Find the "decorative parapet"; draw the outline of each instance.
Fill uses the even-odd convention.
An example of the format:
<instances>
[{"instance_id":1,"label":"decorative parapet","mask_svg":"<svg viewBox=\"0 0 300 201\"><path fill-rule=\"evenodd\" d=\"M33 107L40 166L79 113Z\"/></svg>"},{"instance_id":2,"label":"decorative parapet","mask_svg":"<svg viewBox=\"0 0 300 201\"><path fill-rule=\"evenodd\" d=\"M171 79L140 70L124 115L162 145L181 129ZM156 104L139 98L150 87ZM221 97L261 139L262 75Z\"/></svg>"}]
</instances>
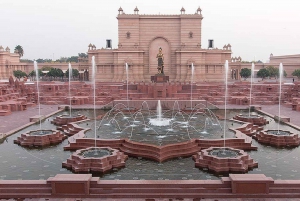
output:
<instances>
[{"instance_id":1,"label":"decorative parapet","mask_svg":"<svg viewBox=\"0 0 300 201\"><path fill-rule=\"evenodd\" d=\"M252 169L258 166L258 163L253 160L249 155L242 150L230 148L231 147L210 147L210 148L202 150L192 157L195 161L195 166L199 168L206 168L210 171L212 171L218 173L224 173L235 172L244 173L248 172L249 169Z\"/></svg>"},{"instance_id":2,"label":"decorative parapet","mask_svg":"<svg viewBox=\"0 0 300 201\"><path fill-rule=\"evenodd\" d=\"M255 125L261 126L265 125L269 123L264 117L257 114L246 115L242 114L239 114L235 116L234 115L233 119L245 122L247 122L251 123Z\"/></svg>"},{"instance_id":3,"label":"decorative parapet","mask_svg":"<svg viewBox=\"0 0 300 201\"><path fill-rule=\"evenodd\" d=\"M265 131L261 131L254 136L253 136L259 143L266 144L278 147L284 147L288 146L293 147L299 146L300 142L300 138L298 134L292 133L290 131L276 130L263 130Z\"/></svg>"},{"instance_id":4,"label":"decorative parapet","mask_svg":"<svg viewBox=\"0 0 300 201\"><path fill-rule=\"evenodd\" d=\"M77 116L61 115L58 116L54 118L51 122L52 123L55 125L62 126L60 125L65 125L72 122L75 122L87 119L88 118L84 115L78 114Z\"/></svg>"},{"instance_id":5,"label":"decorative parapet","mask_svg":"<svg viewBox=\"0 0 300 201\"><path fill-rule=\"evenodd\" d=\"M22 146L47 146L51 144L57 144L61 142L68 137L64 135L59 131L57 130L34 130L32 131L28 131L27 133L23 134L15 140L14 141L15 144L18 144Z\"/></svg>"},{"instance_id":6,"label":"decorative parapet","mask_svg":"<svg viewBox=\"0 0 300 201\"><path fill-rule=\"evenodd\" d=\"M78 150L70 156L70 158L66 161L62 163L62 166L66 168L71 169L75 172L98 172L103 173L112 169L113 168L117 168L124 167L125 165L125 160L127 160L128 156L116 149L113 149L109 147L100 147L102 148L94 147L90 147L86 149L82 149Z\"/></svg>"}]
</instances>

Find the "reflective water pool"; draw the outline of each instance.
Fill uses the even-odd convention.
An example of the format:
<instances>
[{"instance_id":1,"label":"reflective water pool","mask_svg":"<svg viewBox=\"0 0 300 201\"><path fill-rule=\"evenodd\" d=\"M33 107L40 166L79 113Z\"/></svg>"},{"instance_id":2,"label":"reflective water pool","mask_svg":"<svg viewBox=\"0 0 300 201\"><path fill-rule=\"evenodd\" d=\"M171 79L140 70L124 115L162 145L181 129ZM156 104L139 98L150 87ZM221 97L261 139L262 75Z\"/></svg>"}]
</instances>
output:
<instances>
[{"instance_id":1,"label":"reflective water pool","mask_svg":"<svg viewBox=\"0 0 300 201\"><path fill-rule=\"evenodd\" d=\"M7 138L0 146L0 179L13 180L22 179L26 180L45 179L60 173L67 174L73 174L72 172L62 167L62 162L66 160L72 153L68 151L63 151L63 147L69 143L66 139L60 144L39 149L33 148L24 148L13 143L13 140L25 132L32 130L39 129L39 125L33 125ZM112 180L116 179L123 180L179 180L187 180L192 179L197 180L218 179L222 176L227 175L215 175L204 170L200 170L194 167L194 162L191 157L183 158L177 158L160 163L146 159L129 157L126 163L126 167L122 169L116 169L103 175L95 175L107 180ZM253 140L253 145L257 146L259 150L247 152L253 159L258 162L258 168L248 172L248 174L264 174L275 179L300 179L300 170L298 170L300 166L300 148L275 148L268 146L262 145ZM64 113L59 113L43 121L42 126L43 129L50 129L57 128L49 122L55 117ZM94 115L92 110L75 110L72 112L83 114L90 117ZM273 119L266 117L270 122L264 128L268 129L277 128L277 124ZM285 125L280 125L281 129L299 133L299 131ZM235 128L240 126L241 124L228 121L227 124L228 128ZM241 110L232 110L227 113L231 117L242 112ZM218 115L222 115L223 110L213 111ZM104 111L99 110L96 115L103 115ZM228 136L232 135L229 131ZM91 135L94 133L91 130Z\"/></svg>"}]
</instances>

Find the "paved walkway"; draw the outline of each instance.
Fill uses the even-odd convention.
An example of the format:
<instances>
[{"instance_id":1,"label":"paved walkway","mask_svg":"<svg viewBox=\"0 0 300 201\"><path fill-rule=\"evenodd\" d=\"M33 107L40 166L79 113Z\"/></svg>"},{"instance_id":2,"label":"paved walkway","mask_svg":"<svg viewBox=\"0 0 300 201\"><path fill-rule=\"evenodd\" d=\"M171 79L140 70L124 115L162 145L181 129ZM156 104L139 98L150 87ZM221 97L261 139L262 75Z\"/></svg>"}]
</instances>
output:
<instances>
[{"instance_id":1,"label":"paved walkway","mask_svg":"<svg viewBox=\"0 0 300 201\"><path fill-rule=\"evenodd\" d=\"M15 129L26 124L30 122L29 119L29 118L39 114L38 106L36 106L32 107L26 108L28 109L24 111L20 111L12 112L10 115L6 116L0 116L0 140L2 136L10 131ZM46 115L58 110L58 106L56 105L41 105L41 115Z\"/></svg>"},{"instance_id":2,"label":"paved walkway","mask_svg":"<svg viewBox=\"0 0 300 201\"><path fill-rule=\"evenodd\" d=\"M36 105L35 107L31 107L24 111L20 111L12 112L12 114L7 116L0 116L0 140L1 138L1 134L4 134L12 130L25 124L29 123L29 118L33 116L38 115L38 108ZM300 112L298 111L293 111L292 109L282 105L281 110L281 116L285 116L290 117L292 123L298 126L300 126ZM58 105L41 105L41 115L45 115L49 114L58 110ZM278 109L279 111L278 105L262 105L262 110L270 114L274 115L278 115ZM231 105L227 105L227 109L246 109L249 107L246 105L233 105L229 104ZM94 105L80 105L71 107L75 109L86 108L92 109ZM98 108L103 107L98 105L95 107ZM219 108L224 108L224 106L220 106L218 105Z\"/></svg>"},{"instance_id":3,"label":"paved walkway","mask_svg":"<svg viewBox=\"0 0 300 201\"><path fill-rule=\"evenodd\" d=\"M283 116L290 117L290 122L295 125L300 126L300 113L299 111L295 111L290 108L283 106L282 108L281 106L280 113L281 113L280 116ZM262 106L262 110L270 114L274 115L278 115L279 113L279 109L278 105L264 105L266 106Z\"/></svg>"},{"instance_id":4,"label":"paved walkway","mask_svg":"<svg viewBox=\"0 0 300 201\"><path fill-rule=\"evenodd\" d=\"M290 117L290 121L291 123L300 127L300 113L299 111L295 111L290 108L285 106L281 106L280 113L281 113L280 116L283 116ZM279 114L279 106L277 105L260 105L263 111L264 111L274 116ZM227 105L227 109L247 109L250 107L247 105L235 105L229 104L231 105ZM224 109L224 106L218 105L217 106L218 108L223 109Z\"/></svg>"}]
</instances>

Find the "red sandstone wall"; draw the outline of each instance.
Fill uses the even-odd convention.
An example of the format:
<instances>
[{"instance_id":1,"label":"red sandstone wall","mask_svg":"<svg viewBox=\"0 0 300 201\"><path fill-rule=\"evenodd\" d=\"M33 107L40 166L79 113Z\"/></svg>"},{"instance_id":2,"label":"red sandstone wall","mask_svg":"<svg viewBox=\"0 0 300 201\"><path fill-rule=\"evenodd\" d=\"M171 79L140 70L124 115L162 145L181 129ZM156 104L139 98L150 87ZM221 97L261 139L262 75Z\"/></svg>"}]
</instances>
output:
<instances>
[{"instance_id":1,"label":"red sandstone wall","mask_svg":"<svg viewBox=\"0 0 300 201\"><path fill-rule=\"evenodd\" d=\"M297 55L289 55L275 56L271 56L270 59L270 63L300 63L300 54L295 54Z\"/></svg>"},{"instance_id":2,"label":"red sandstone wall","mask_svg":"<svg viewBox=\"0 0 300 201\"><path fill-rule=\"evenodd\" d=\"M121 14L117 16L119 25L118 29L119 33L119 42L118 49L113 51L113 56L108 54L107 50L93 50L89 51L89 55L95 55L98 69L101 65L103 74L97 76L98 80L107 81L121 81L127 79L124 75L124 68L125 62L130 63L129 74L129 81L149 81L150 76L157 73L157 60L156 56L159 47L162 47L164 55L164 64L165 62L164 72L169 76L171 81L190 81L191 75L191 70L190 66L193 62L195 66L194 80L197 81L209 79L218 80L223 79L223 73L221 70L224 62L231 59L231 50L211 50L201 49L201 25L202 15L133 15ZM206 72L205 67L206 62L214 65L208 65L210 72ZM211 75L202 76L206 73ZM128 37L127 33L131 35ZM220 70L216 66L218 65Z\"/></svg>"},{"instance_id":3,"label":"red sandstone wall","mask_svg":"<svg viewBox=\"0 0 300 201\"><path fill-rule=\"evenodd\" d=\"M6 180L0 181L0 198L67 198L100 198L155 198L161 198L174 198L178 199L189 198L199 199L206 198L258 198L295 198L300 196L300 182L297 180L274 180L262 174L230 174L229 177L222 177L221 180L184 180L163 181L121 180L100 180L88 174L83 175L77 174L71 174L67 175L59 174L46 180Z\"/></svg>"}]
</instances>

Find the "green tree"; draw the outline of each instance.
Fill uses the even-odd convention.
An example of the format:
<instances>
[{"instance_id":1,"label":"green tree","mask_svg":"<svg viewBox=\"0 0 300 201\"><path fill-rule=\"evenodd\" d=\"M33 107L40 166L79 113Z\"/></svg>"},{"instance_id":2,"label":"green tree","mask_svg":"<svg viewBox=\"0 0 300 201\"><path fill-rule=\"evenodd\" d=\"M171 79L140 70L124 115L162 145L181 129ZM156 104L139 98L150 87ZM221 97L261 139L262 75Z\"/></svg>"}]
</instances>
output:
<instances>
[{"instance_id":1,"label":"green tree","mask_svg":"<svg viewBox=\"0 0 300 201\"><path fill-rule=\"evenodd\" d=\"M72 78L77 78L79 75L79 71L76 69L72 69L72 75L71 73ZM65 75L68 79L69 77L69 69L65 72Z\"/></svg>"},{"instance_id":2,"label":"green tree","mask_svg":"<svg viewBox=\"0 0 300 201\"><path fill-rule=\"evenodd\" d=\"M75 77L76 79L79 75L79 73L78 69L72 69L72 73L73 79Z\"/></svg>"},{"instance_id":3,"label":"green tree","mask_svg":"<svg viewBox=\"0 0 300 201\"><path fill-rule=\"evenodd\" d=\"M277 68L273 66L270 66L266 67L270 74L270 77L275 77L276 79L279 78L279 68ZM286 71L284 70L283 72L283 76L286 77L287 75Z\"/></svg>"},{"instance_id":4,"label":"green tree","mask_svg":"<svg viewBox=\"0 0 300 201\"><path fill-rule=\"evenodd\" d=\"M50 71L46 74L50 79L51 80L56 78L56 74L54 68L50 67L49 68L43 67L42 70L45 71ZM48 70L45 70L46 69Z\"/></svg>"},{"instance_id":5,"label":"green tree","mask_svg":"<svg viewBox=\"0 0 300 201\"><path fill-rule=\"evenodd\" d=\"M43 66L42 69L42 71L49 71L54 68L50 66Z\"/></svg>"},{"instance_id":6,"label":"green tree","mask_svg":"<svg viewBox=\"0 0 300 201\"><path fill-rule=\"evenodd\" d=\"M296 78L300 79L300 69L295 69L293 73L292 74L292 75L298 77Z\"/></svg>"},{"instance_id":7,"label":"green tree","mask_svg":"<svg viewBox=\"0 0 300 201\"><path fill-rule=\"evenodd\" d=\"M27 76L28 75L24 72L20 70L15 70L14 72L13 70L13 75L20 80L20 78Z\"/></svg>"},{"instance_id":8,"label":"green tree","mask_svg":"<svg viewBox=\"0 0 300 201\"><path fill-rule=\"evenodd\" d=\"M35 80L36 78L36 74L35 70L33 70L27 75L29 76L31 80ZM43 74L41 69L38 69L38 77L42 76Z\"/></svg>"},{"instance_id":9,"label":"green tree","mask_svg":"<svg viewBox=\"0 0 300 201\"><path fill-rule=\"evenodd\" d=\"M283 71L283 76L286 77L287 75L286 71L284 69ZM278 69L278 78L279 76L279 67Z\"/></svg>"},{"instance_id":10,"label":"green tree","mask_svg":"<svg viewBox=\"0 0 300 201\"><path fill-rule=\"evenodd\" d=\"M88 58L88 55L85 53L78 53L78 57L87 58Z\"/></svg>"},{"instance_id":11,"label":"green tree","mask_svg":"<svg viewBox=\"0 0 300 201\"><path fill-rule=\"evenodd\" d=\"M269 76L271 77L275 77L275 78L279 77L279 69L274 67L275 66L267 66L266 68L269 72Z\"/></svg>"},{"instance_id":12,"label":"green tree","mask_svg":"<svg viewBox=\"0 0 300 201\"><path fill-rule=\"evenodd\" d=\"M17 45L14 50L16 54L17 53L18 53L20 58L24 55L24 51L22 46L18 45Z\"/></svg>"},{"instance_id":13,"label":"green tree","mask_svg":"<svg viewBox=\"0 0 300 201\"><path fill-rule=\"evenodd\" d=\"M67 62L68 58L69 57L60 57L60 59L57 59L56 62L64 63Z\"/></svg>"},{"instance_id":14,"label":"green tree","mask_svg":"<svg viewBox=\"0 0 300 201\"><path fill-rule=\"evenodd\" d=\"M252 76L251 75L251 69L246 68L242 68L244 69L241 69L240 74L241 77L244 78L245 81L248 77Z\"/></svg>"},{"instance_id":15,"label":"green tree","mask_svg":"<svg viewBox=\"0 0 300 201\"><path fill-rule=\"evenodd\" d=\"M262 80L267 77L271 75L270 74L269 71L265 68L260 69L257 73L257 77L263 78L262 79Z\"/></svg>"},{"instance_id":16,"label":"green tree","mask_svg":"<svg viewBox=\"0 0 300 201\"><path fill-rule=\"evenodd\" d=\"M54 68L56 69L56 73L57 77L60 77L63 81L64 74L62 70L58 68Z\"/></svg>"},{"instance_id":17,"label":"green tree","mask_svg":"<svg viewBox=\"0 0 300 201\"><path fill-rule=\"evenodd\" d=\"M51 63L52 61L52 59L42 59L40 58L35 61L38 63Z\"/></svg>"},{"instance_id":18,"label":"green tree","mask_svg":"<svg viewBox=\"0 0 300 201\"><path fill-rule=\"evenodd\" d=\"M33 63L35 61L28 59L20 59L20 62L27 63Z\"/></svg>"},{"instance_id":19,"label":"green tree","mask_svg":"<svg viewBox=\"0 0 300 201\"><path fill-rule=\"evenodd\" d=\"M63 78L64 74L62 70L57 68L51 68L47 74L49 77L53 77L53 78L55 81L57 77L59 77Z\"/></svg>"},{"instance_id":20,"label":"green tree","mask_svg":"<svg viewBox=\"0 0 300 201\"><path fill-rule=\"evenodd\" d=\"M74 62L78 63L78 56L73 56L69 57L66 61L67 62Z\"/></svg>"}]
</instances>

